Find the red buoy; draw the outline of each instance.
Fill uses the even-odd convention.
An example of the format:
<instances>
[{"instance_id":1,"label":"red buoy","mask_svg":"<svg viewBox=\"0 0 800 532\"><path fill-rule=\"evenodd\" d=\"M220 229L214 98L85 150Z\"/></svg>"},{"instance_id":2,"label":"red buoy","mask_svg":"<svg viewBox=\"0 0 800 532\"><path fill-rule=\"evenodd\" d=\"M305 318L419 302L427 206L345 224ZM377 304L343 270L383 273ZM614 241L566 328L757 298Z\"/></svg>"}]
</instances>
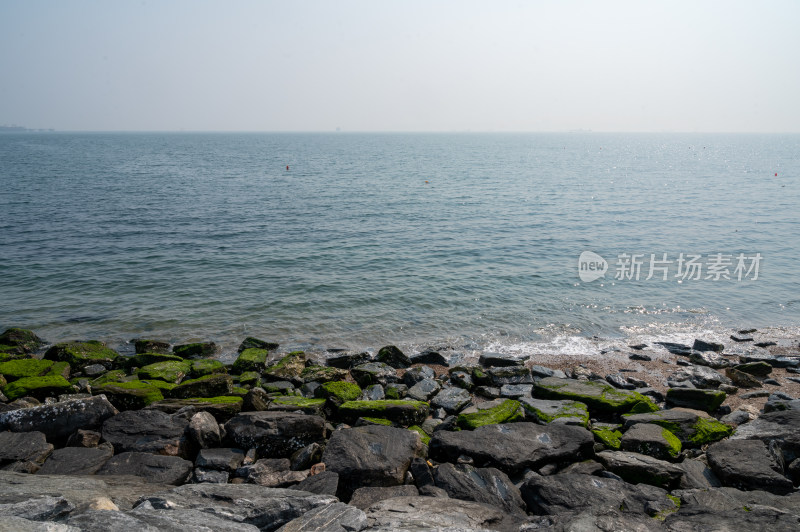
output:
<instances>
[{"instance_id":1,"label":"red buoy","mask_svg":"<svg viewBox=\"0 0 800 532\"><path fill-rule=\"evenodd\" d=\"M286 169L288 172L289 168L289 165L286 165Z\"/></svg>"}]
</instances>

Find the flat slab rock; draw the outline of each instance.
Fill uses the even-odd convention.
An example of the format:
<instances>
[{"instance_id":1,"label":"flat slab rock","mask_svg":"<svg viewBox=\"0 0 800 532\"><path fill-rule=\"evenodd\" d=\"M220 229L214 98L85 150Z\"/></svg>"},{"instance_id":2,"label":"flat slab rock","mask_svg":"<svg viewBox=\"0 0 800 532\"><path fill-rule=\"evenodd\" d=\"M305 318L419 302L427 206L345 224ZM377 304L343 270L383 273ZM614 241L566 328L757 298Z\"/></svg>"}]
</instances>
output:
<instances>
[{"instance_id":1,"label":"flat slab rock","mask_svg":"<svg viewBox=\"0 0 800 532\"><path fill-rule=\"evenodd\" d=\"M618 475L626 481L634 484L643 483L670 489L678 487L684 471L671 463L638 453L618 451L602 451L596 455L596 459L606 467L606 469Z\"/></svg>"},{"instance_id":2,"label":"flat slab rock","mask_svg":"<svg viewBox=\"0 0 800 532\"><path fill-rule=\"evenodd\" d=\"M273 531L316 508L340 502L334 496L318 495L295 490L270 488L255 485L239 484L194 484L181 486L171 490L144 497L138 503L148 503L155 509L192 509L224 516L233 521L253 525L264 531Z\"/></svg>"},{"instance_id":3,"label":"flat slab rock","mask_svg":"<svg viewBox=\"0 0 800 532\"><path fill-rule=\"evenodd\" d=\"M782 464L771 454L768 446L765 442L758 440L728 440L715 443L707 449L708 464L724 485L741 489L750 490L755 489L767 491L781 495L787 494L793 491L792 481L783 474Z\"/></svg>"},{"instance_id":4,"label":"flat slab rock","mask_svg":"<svg viewBox=\"0 0 800 532\"><path fill-rule=\"evenodd\" d=\"M8 430L14 432L23 432L38 431L44 433L50 442L62 442L79 429L100 427L105 420L117 414L117 410L106 399L104 395L94 397L61 402L53 404L15 410L0 413L0 430Z\"/></svg>"},{"instance_id":5,"label":"flat slab rock","mask_svg":"<svg viewBox=\"0 0 800 532\"><path fill-rule=\"evenodd\" d=\"M103 439L113 445L116 453L133 452L154 453L173 456L186 456L188 441L185 435L185 430L188 425L188 420L177 416L172 416L158 410L129 410L120 413L106 420L103 425L102 432Z\"/></svg>"},{"instance_id":6,"label":"flat slab rock","mask_svg":"<svg viewBox=\"0 0 800 532\"><path fill-rule=\"evenodd\" d=\"M317 531L334 532L358 532L367 527L367 518L363 511L351 505L338 502L333 504L318 507L291 521L279 529L279 532L313 532Z\"/></svg>"},{"instance_id":7,"label":"flat slab rock","mask_svg":"<svg viewBox=\"0 0 800 532\"><path fill-rule=\"evenodd\" d=\"M94 474L101 469L106 462L113 456L113 449L108 444L98 447L85 448L81 447L65 447L54 451L39 470L36 474L59 475L89 475Z\"/></svg>"},{"instance_id":8,"label":"flat slab rock","mask_svg":"<svg viewBox=\"0 0 800 532\"><path fill-rule=\"evenodd\" d=\"M237 522L215 514L196 510L176 509L157 509L147 506L140 506L136 510L124 512L97 510L90 510L72 515L67 519L66 524L84 532L128 531L145 532L184 532L194 530L221 530L233 532L256 532L260 529L253 525Z\"/></svg>"},{"instance_id":9,"label":"flat slab rock","mask_svg":"<svg viewBox=\"0 0 800 532\"><path fill-rule=\"evenodd\" d=\"M552 462L574 462L590 458L593 453L594 439L590 432L581 427L556 424L540 425L528 422L487 425L471 431L437 431L429 444L429 453L432 458L439 461L456 462L459 456L464 455L470 456L478 467L495 467L505 472L513 474L528 468L535 469Z\"/></svg>"},{"instance_id":10,"label":"flat slab rock","mask_svg":"<svg viewBox=\"0 0 800 532\"><path fill-rule=\"evenodd\" d=\"M457 531L492 530L504 532L517 532L524 521L508 514L497 508L481 503L444 498L420 496L416 497L398 497L382 501L370 507L366 514L371 525L367 530L374 532L449 530Z\"/></svg>"},{"instance_id":11,"label":"flat slab rock","mask_svg":"<svg viewBox=\"0 0 800 532\"><path fill-rule=\"evenodd\" d=\"M234 446L244 449L256 448L259 456L273 458L288 457L296 451L310 444L324 439L324 428L325 422L322 417L292 412L262 411L260 412L245 412L234 417L225 424L225 430L228 438Z\"/></svg>"},{"instance_id":12,"label":"flat slab rock","mask_svg":"<svg viewBox=\"0 0 800 532\"><path fill-rule=\"evenodd\" d=\"M114 456L104 464L102 468L98 471L96 475L131 475L143 478L149 482L164 484L178 485L188 480L193 468L192 462L175 456L154 455L149 453L125 452Z\"/></svg>"}]
</instances>

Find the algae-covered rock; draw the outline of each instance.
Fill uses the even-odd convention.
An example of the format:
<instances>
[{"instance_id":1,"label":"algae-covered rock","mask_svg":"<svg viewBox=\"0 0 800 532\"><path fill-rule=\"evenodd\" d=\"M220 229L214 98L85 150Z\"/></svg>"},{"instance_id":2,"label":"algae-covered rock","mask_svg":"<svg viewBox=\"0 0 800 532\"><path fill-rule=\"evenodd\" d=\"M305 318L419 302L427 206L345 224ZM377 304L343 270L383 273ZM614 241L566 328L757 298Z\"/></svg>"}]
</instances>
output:
<instances>
[{"instance_id":1,"label":"algae-covered rock","mask_svg":"<svg viewBox=\"0 0 800 532\"><path fill-rule=\"evenodd\" d=\"M585 404L577 401L563 400L548 400L542 399L522 398L520 401L525 411L526 418L542 423L549 423L554 421L572 423L587 427L589 422L589 413Z\"/></svg>"},{"instance_id":2,"label":"algae-covered rock","mask_svg":"<svg viewBox=\"0 0 800 532\"><path fill-rule=\"evenodd\" d=\"M507 399L499 399L475 405L466 409L459 414L457 420L458 426L464 429L473 430L482 426L487 425L520 421L524 420L524 412L519 402L515 400Z\"/></svg>"},{"instance_id":3,"label":"algae-covered rock","mask_svg":"<svg viewBox=\"0 0 800 532\"><path fill-rule=\"evenodd\" d=\"M616 429L611 427L599 426L601 427L592 428L591 431L596 441L602 444L606 447L613 450L620 450L622 433Z\"/></svg>"},{"instance_id":4,"label":"algae-covered rock","mask_svg":"<svg viewBox=\"0 0 800 532\"><path fill-rule=\"evenodd\" d=\"M304 351L296 351L290 353L283 357L276 363L267 367L263 372L263 376L270 380L290 380L299 378L305 366L306 359Z\"/></svg>"},{"instance_id":5,"label":"algae-covered rock","mask_svg":"<svg viewBox=\"0 0 800 532\"><path fill-rule=\"evenodd\" d=\"M396 369L401 369L411 367L411 361L409 357L403 353L400 349L393 345L389 345L381 348L375 357L375 361L384 363Z\"/></svg>"},{"instance_id":6,"label":"algae-covered rock","mask_svg":"<svg viewBox=\"0 0 800 532\"><path fill-rule=\"evenodd\" d=\"M201 398L173 399L165 399L151 404L147 407L151 409L156 409L169 414L172 414L185 407L191 407L198 412L207 412L213 415L217 422L223 423L242 411L243 401L242 397L226 396L217 396L219 397Z\"/></svg>"},{"instance_id":7,"label":"algae-covered rock","mask_svg":"<svg viewBox=\"0 0 800 532\"><path fill-rule=\"evenodd\" d=\"M44 358L48 360L61 361L69 363L75 369L82 369L87 366L95 364L101 364L109 369L119 356L117 352L105 346L102 342L94 341L87 342L70 342L60 343L53 346L45 353Z\"/></svg>"},{"instance_id":8,"label":"algae-covered rock","mask_svg":"<svg viewBox=\"0 0 800 532\"><path fill-rule=\"evenodd\" d=\"M386 384L398 381L396 370L387 364L380 362L370 362L355 367L350 370L352 377L360 387L365 388L370 385L377 384L386 385Z\"/></svg>"},{"instance_id":9,"label":"algae-covered rock","mask_svg":"<svg viewBox=\"0 0 800 532\"><path fill-rule=\"evenodd\" d=\"M415 432L420 435L421 440L423 444L427 445L430 443L431 437L424 429L418 425L412 425L407 429Z\"/></svg>"},{"instance_id":10,"label":"algae-covered rock","mask_svg":"<svg viewBox=\"0 0 800 532\"><path fill-rule=\"evenodd\" d=\"M546 377L535 384L533 393L534 397L546 399L567 399L582 402L593 412L610 413L622 413L627 412L639 402L651 402L648 398L637 392L617 389L607 384L593 381L584 381L572 379L563 379L552 377Z\"/></svg>"},{"instance_id":11,"label":"algae-covered rock","mask_svg":"<svg viewBox=\"0 0 800 532\"><path fill-rule=\"evenodd\" d=\"M55 362L51 367L45 374L47 376L60 376L69 379L71 371L71 366L66 362Z\"/></svg>"},{"instance_id":12,"label":"algae-covered rock","mask_svg":"<svg viewBox=\"0 0 800 532\"><path fill-rule=\"evenodd\" d=\"M62 376L38 376L36 377L24 377L16 380L3 387L2 392L8 399L12 401L21 397L30 396L41 400L47 397L56 396L61 394L70 393L74 391L71 384Z\"/></svg>"},{"instance_id":13,"label":"algae-covered rock","mask_svg":"<svg viewBox=\"0 0 800 532\"><path fill-rule=\"evenodd\" d=\"M139 369L137 373L140 380L154 379L177 384L191 371L191 365L189 362L181 360L180 362L176 361L159 362L145 366Z\"/></svg>"},{"instance_id":14,"label":"algae-covered rock","mask_svg":"<svg viewBox=\"0 0 800 532\"><path fill-rule=\"evenodd\" d=\"M324 406L327 400L323 399L312 399L299 396L283 396L274 398L268 407L268 410L283 411L300 411L307 414L316 415L322 415Z\"/></svg>"},{"instance_id":15,"label":"algae-covered rock","mask_svg":"<svg viewBox=\"0 0 800 532\"><path fill-rule=\"evenodd\" d=\"M2 352L15 353L33 353L44 345L44 341L30 330L19 328L9 328L0 335L0 346L4 346Z\"/></svg>"},{"instance_id":16,"label":"algae-covered rock","mask_svg":"<svg viewBox=\"0 0 800 532\"><path fill-rule=\"evenodd\" d=\"M216 353L219 347L213 342L203 342L201 343L194 343L179 345L173 347L173 353L181 358L202 357L208 357Z\"/></svg>"},{"instance_id":17,"label":"algae-covered rock","mask_svg":"<svg viewBox=\"0 0 800 532\"><path fill-rule=\"evenodd\" d=\"M344 381L338 382L332 382L324 383L315 390L315 396L319 398L330 399L339 404L349 401L353 401L359 398L363 390L356 384Z\"/></svg>"},{"instance_id":18,"label":"algae-covered rock","mask_svg":"<svg viewBox=\"0 0 800 532\"><path fill-rule=\"evenodd\" d=\"M145 407L156 401L160 401L164 399L162 392L156 387L147 383L138 381L124 382L108 383L98 387L93 390L95 395L104 394L112 405L121 411L128 410L137 410Z\"/></svg>"},{"instance_id":19,"label":"algae-covered rock","mask_svg":"<svg viewBox=\"0 0 800 532\"><path fill-rule=\"evenodd\" d=\"M347 370L328 366L315 366L317 365L307 367L302 371L300 377L305 382L316 382L323 383L343 380L348 374Z\"/></svg>"},{"instance_id":20,"label":"algae-covered rock","mask_svg":"<svg viewBox=\"0 0 800 532\"><path fill-rule=\"evenodd\" d=\"M111 370L90 381L90 385L93 387L101 386L107 383L116 382L120 382L128 380L125 371L121 370ZM132 380L138 380L138 377L136 377Z\"/></svg>"},{"instance_id":21,"label":"algae-covered rock","mask_svg":"<svg viewBox=\"0 0 800 532\"><path fill-rule=\"evenodd\" d=\"M246 350L254 348L257 349L261 349L270 351L278 349L279 345L278 343L264 341L253 337L247 337L240 345L237 352L241 353Z\"/></svg>"},{"instance_id":22,"label":"algae-covered rock","mask_svg":"<svg viewBox=\"0 0 800 532\"><path fill-rule=\"evenodd\" d=\"M206 397L212 397L231 394L233 390L233 382L231 376L224 374L213 374L195 379L187 380L183 382L171 390L170 397L175 398ZM247 393L246 389L243 393Z\"/></svg>"},{"instance_id":23,"label":"algae-covered rock","mask_svg":"<svg viewBox=\"0 0 800 532\"><path fill-rule=\"evenodd\" d=\"M47 374L55 363L49 360L28 359L18 359L0 363L0 375L5 376L6 380L10 382L21 378L42 376Z\"/></svg>"},{"instance_id":24,"label":"algae-covered rock","mask_svg":"<svg viewBox=\"0 0 800 532\"><path fill-rule=\"evenodd\" d=\"M259 372L253 371L247 371L242 373L239 377L239 386L244 387L250 388L259 386L261 382L261 376Z\"/></svg>"},{"instance_id":25,"label":"algae-covered rock","mask_svg":"<svg viewBox=\"0 0 800 532\"><path fill-rule=\"evenodd\" d=\"M160 362L175 361L182 362L183 358L172 354L158 353L147 352L149 353L140 353L133 356L123 358L119 361L123 367L130 368L136 367L137 368Z\"/></svg>"},{"instance_id":26,"label":"algae-covered rock","mask_svg":"<svg viewBox=\"0 0 800 532\"><path fill-rule=\"evenodd\" d=\"M250 348L242 351L233 365L232 369L234 373L241 373L249 371L261 371L265 368L265 364L270 351L264 349Z\"/></svg>"},{"instance_id":27,"label":"algae-covered rock","mask_svg":"<svg viewBox=\"0 0 800 532\"><path fill-rule=\"evenodd\" d=\"M679 408L674 408L657 412L625 416L625 426L629 428L640 423L650 423L655 424L668 430L680 440L683 446L698 447L724 438L732 434L733 428L720 422L701 411Z\"/></svg>"},{"instance_id":28,"label":"algae-covered rock","mask_svg":"<svg viewBox=\"0 0 800 532\"><path fill-rule=\"evenodd\" d=\"M404 426L421 424L427 417L429 413L429 406L426 402L416 401L394 400L380 400L378 401L349 401L342 404L338 411L341 418L351 423L360 417L374 417L387 419Z\"/></svg>"},{"instance_id":29,"label":"algae-covered rock","mask_svg":"<svg viewBox=\"0 0 800 532\"><path fill-rule=\"evenodd\" d=\"M226 373L227 370L224 364L217 360L205 358L203 359L196 359L191 361L191 369L190 376L193 378L198 378L207 375L218 373Z\"/></svg>"}]
</instances>

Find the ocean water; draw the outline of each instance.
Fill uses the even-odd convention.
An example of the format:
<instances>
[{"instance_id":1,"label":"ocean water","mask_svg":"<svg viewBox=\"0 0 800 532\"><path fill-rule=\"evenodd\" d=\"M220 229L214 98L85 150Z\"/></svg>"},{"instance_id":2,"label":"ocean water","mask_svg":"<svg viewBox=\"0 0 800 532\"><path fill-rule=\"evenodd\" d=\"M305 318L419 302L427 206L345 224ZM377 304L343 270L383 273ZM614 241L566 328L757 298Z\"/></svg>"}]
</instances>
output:
<instances>
[{"instance_id":1,"label":"ocean water","mask_svg":"<svg viewBox=\"0 0 800 532\"><path fill-rule=\"evenodd\" d=\"M518 353L586 351L600 339L623 344L650 338L683 339L700 334L723 337L738 327L758 327L792 335L800 331L800 213L800 135L630 134L393 134L31 133L0 136L0 327L30 327L49 341L95 338L124 350L133 337L154 337L179 343L213 339L229 357L246 335L277 341L289 348L320 350L328 348L373 349L392 343L413 351L431 346ZM604 278L580 279L578 259L587 250L608 263ZM692 256L700 274L685 267Z\"/></svg>"}]
</instances>

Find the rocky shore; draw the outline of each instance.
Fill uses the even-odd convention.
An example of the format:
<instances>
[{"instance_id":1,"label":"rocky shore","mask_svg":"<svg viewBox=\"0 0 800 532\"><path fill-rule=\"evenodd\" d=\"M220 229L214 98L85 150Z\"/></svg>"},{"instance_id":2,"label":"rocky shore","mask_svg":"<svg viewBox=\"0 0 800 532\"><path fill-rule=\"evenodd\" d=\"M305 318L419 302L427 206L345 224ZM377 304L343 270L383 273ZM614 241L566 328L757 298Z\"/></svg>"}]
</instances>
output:
<instances>
[{"instance_id":1,"label":"rocky shore","mask_svg":"<svg viewBox=\"0 0 800 532\"><path fill-rule=\"evenodd\" d=\"M800 350L796 339L784 346L758 340L753 331L735 331L725 344L698 339L691 345L661 342L609 353L602 360L524 359L484 352L474 364L450 364L461 359L443 348L409 355L390 345L375 353L282 351L277 344L247 337L233 365L219 363L213 342L173 346L156 340L136 340L134 356L123 356L97 341L47 344L27 329L9 329L0 338L0 531L236 531L619 530L800 530Z\"/></svg>"}]
</instances>

